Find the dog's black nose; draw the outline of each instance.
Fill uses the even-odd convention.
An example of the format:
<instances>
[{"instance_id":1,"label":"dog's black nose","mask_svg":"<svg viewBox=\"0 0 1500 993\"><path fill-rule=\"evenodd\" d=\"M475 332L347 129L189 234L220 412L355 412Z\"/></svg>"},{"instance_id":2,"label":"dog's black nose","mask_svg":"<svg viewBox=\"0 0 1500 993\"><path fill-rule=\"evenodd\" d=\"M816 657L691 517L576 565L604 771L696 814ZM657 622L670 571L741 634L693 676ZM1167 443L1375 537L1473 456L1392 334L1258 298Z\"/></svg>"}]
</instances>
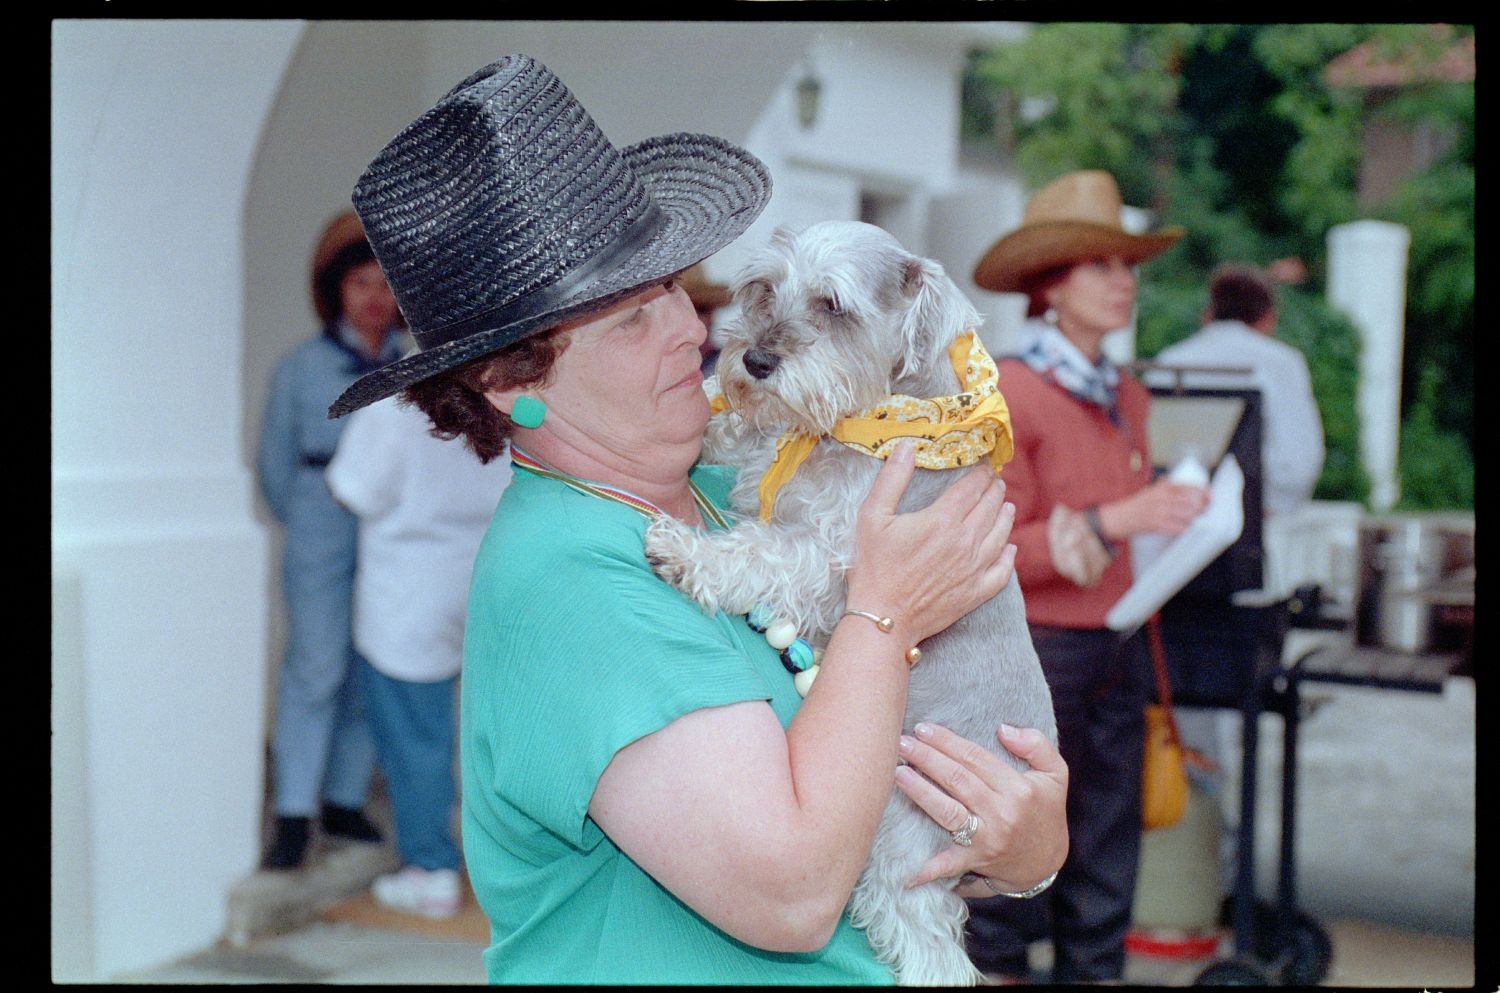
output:
<instances>
[{"instance_id":1,"label":"dog's black nose","mask_svg":"<svg viewBox=\"0 0 1500 993\"><path fill-rule=\"evenodd\" d=\"M743 357L743 363L748 372L757 379L765 379L775 370L781 360L779 355L759 348L748 350Z\"/></svg>"}]
</instances>

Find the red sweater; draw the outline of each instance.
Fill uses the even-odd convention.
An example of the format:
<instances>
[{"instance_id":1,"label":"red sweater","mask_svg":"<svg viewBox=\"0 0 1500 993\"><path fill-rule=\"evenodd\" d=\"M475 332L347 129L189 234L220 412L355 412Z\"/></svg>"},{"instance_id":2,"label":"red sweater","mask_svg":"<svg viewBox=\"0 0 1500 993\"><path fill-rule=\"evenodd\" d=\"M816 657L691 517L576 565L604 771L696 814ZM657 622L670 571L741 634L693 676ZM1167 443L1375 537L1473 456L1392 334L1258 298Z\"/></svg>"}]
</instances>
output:
<instances>
[{"instance_id":1,"label":"red sweater","mask_svg":"<svg viewBox=\"0 0 1500 993\"><path fill-rule=\"evenodd\" d=\"M1118 500L1146 486L1152 479L1146 427L1150 393L1138 381L1121 371L1117 402L1123 425L1116 427L1102 408L1077 398L1015 358L998 361L999 387L1010 411L1016 452L1001 474L1007 485L1006 498L1016 506L1017 514L1011 540L1017 547L1016 571L1025 599L1029 623L1070 628L1103 628L1108 611L1132 584L1128 542L1117 543L1118 555L1093 587L1080 587L1060 575L1053 566L1048 546L1047 521L1058 502L1074 510Z\"/></svg>"}]
</instances>

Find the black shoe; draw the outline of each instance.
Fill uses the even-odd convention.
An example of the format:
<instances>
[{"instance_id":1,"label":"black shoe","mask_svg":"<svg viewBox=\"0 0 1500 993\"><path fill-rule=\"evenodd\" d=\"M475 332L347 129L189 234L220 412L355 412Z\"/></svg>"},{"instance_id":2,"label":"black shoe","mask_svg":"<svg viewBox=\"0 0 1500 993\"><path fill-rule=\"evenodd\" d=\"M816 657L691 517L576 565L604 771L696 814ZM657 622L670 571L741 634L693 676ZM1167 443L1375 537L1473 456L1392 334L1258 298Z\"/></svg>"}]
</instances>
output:
<instances>
[{"instance_id":1,"label":"black shoe","mask_svg":"<svg viewBox=\"0 0 1500 993\"><path fill-rule=\"evenodd\" d=\"M276 820L275 835L272 843L264 855L261 865L263 869L279 870L296 868L301 865L305 855L309 834L310 818L278 816Z\"/></svg>"},{"instance_id":2,"label":"black shoe","mask_svg":"<svg viewBox=\"0 0 1500 993\"><path fill-rule=\"evenodd\" d=\"M347 808L325 803L322 809L321 823L324 832L337 837L361 842L378 843L384 839L381 833L359 809Z\"/></svg>"}]
</instances>

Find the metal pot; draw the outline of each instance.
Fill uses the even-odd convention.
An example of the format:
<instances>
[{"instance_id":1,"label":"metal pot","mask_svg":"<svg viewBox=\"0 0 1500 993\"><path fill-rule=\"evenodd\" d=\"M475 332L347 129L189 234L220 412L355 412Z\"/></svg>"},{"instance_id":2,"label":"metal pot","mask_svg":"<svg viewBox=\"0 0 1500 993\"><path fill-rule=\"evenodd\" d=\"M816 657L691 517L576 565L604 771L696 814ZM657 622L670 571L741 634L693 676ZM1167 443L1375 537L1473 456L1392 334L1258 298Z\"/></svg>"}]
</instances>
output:
<instances>
[{"instance_id":1,"label":"metal pot","mask_svg":"<svg viewBox=\"0 0 1500 993\"><path fill-rule=\"evenodd\" d=\"M1471 574L1474 566L1474 519L1472 514L1398 514L1364 518L1359 525L1359 590L1355 615L1357 644L1410 653L1430 651L1437 631L1440 606L1434 594L1436 588L1465 571Z\"/></svg>"}]
</instances>

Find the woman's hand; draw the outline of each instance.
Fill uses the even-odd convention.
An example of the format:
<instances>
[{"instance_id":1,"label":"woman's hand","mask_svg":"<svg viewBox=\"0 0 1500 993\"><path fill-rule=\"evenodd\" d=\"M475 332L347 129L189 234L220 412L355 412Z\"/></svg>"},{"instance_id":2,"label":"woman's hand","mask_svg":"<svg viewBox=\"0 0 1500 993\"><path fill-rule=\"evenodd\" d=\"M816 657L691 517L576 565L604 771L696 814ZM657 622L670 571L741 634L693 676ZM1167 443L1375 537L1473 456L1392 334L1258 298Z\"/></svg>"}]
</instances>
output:
<instances>
[{"instance_id":1,"label":"woman's hand","mask_svg":"<svg viewBox=\"0 0 1500 993\"><path fill-rule=\"evenodd\" d=\"M936 853L907 884L911 886L972 872L990 879L994 890L980 886L964 896L993 896L996 891L1023 892L1059 870L1069 849L1065 804L1069 772L1057 749L1037 730L1001 726L996 732L1001 745L1032 767L1021 773L986 749L939 725L917 724L915 737L902 736L901 753L907 764L896 769L896 786L945 830L956 831L965 826L971 813L980 820L969 847L951 845Z\"/></svg>"},{"instance_id":2,"label":"woman's hand","mask_svg":"<svg viewBox=\"0 0 1500 993\"><path fill-rule=\"evenodd\" d=\"M1100 525L1107 539L1123 540L1137 534L1150 533L1180 534L1208 506L1210 491L1200 486L1175 483L1163 477L1124 499L1099 506L1098 511Z\"/></svg>"},{"instance_id":3,"label":"woman's hand","mask_svg":"<svg viewBox=\"0 0 1500 993\"><path fill-rule=\"evenodd\" d=\"M1016 508L1004 500L1005 484L985 465L969 470L925 509L899 514L896 508L916 468L911 444L901 443L883 465L857 515L853 563L846 576L848 606L893 618L899 638L910 645L941 631L995 595L1007 584L1014 569L1015 547L1008 542Z\"/></svg>"}]
</instances>

